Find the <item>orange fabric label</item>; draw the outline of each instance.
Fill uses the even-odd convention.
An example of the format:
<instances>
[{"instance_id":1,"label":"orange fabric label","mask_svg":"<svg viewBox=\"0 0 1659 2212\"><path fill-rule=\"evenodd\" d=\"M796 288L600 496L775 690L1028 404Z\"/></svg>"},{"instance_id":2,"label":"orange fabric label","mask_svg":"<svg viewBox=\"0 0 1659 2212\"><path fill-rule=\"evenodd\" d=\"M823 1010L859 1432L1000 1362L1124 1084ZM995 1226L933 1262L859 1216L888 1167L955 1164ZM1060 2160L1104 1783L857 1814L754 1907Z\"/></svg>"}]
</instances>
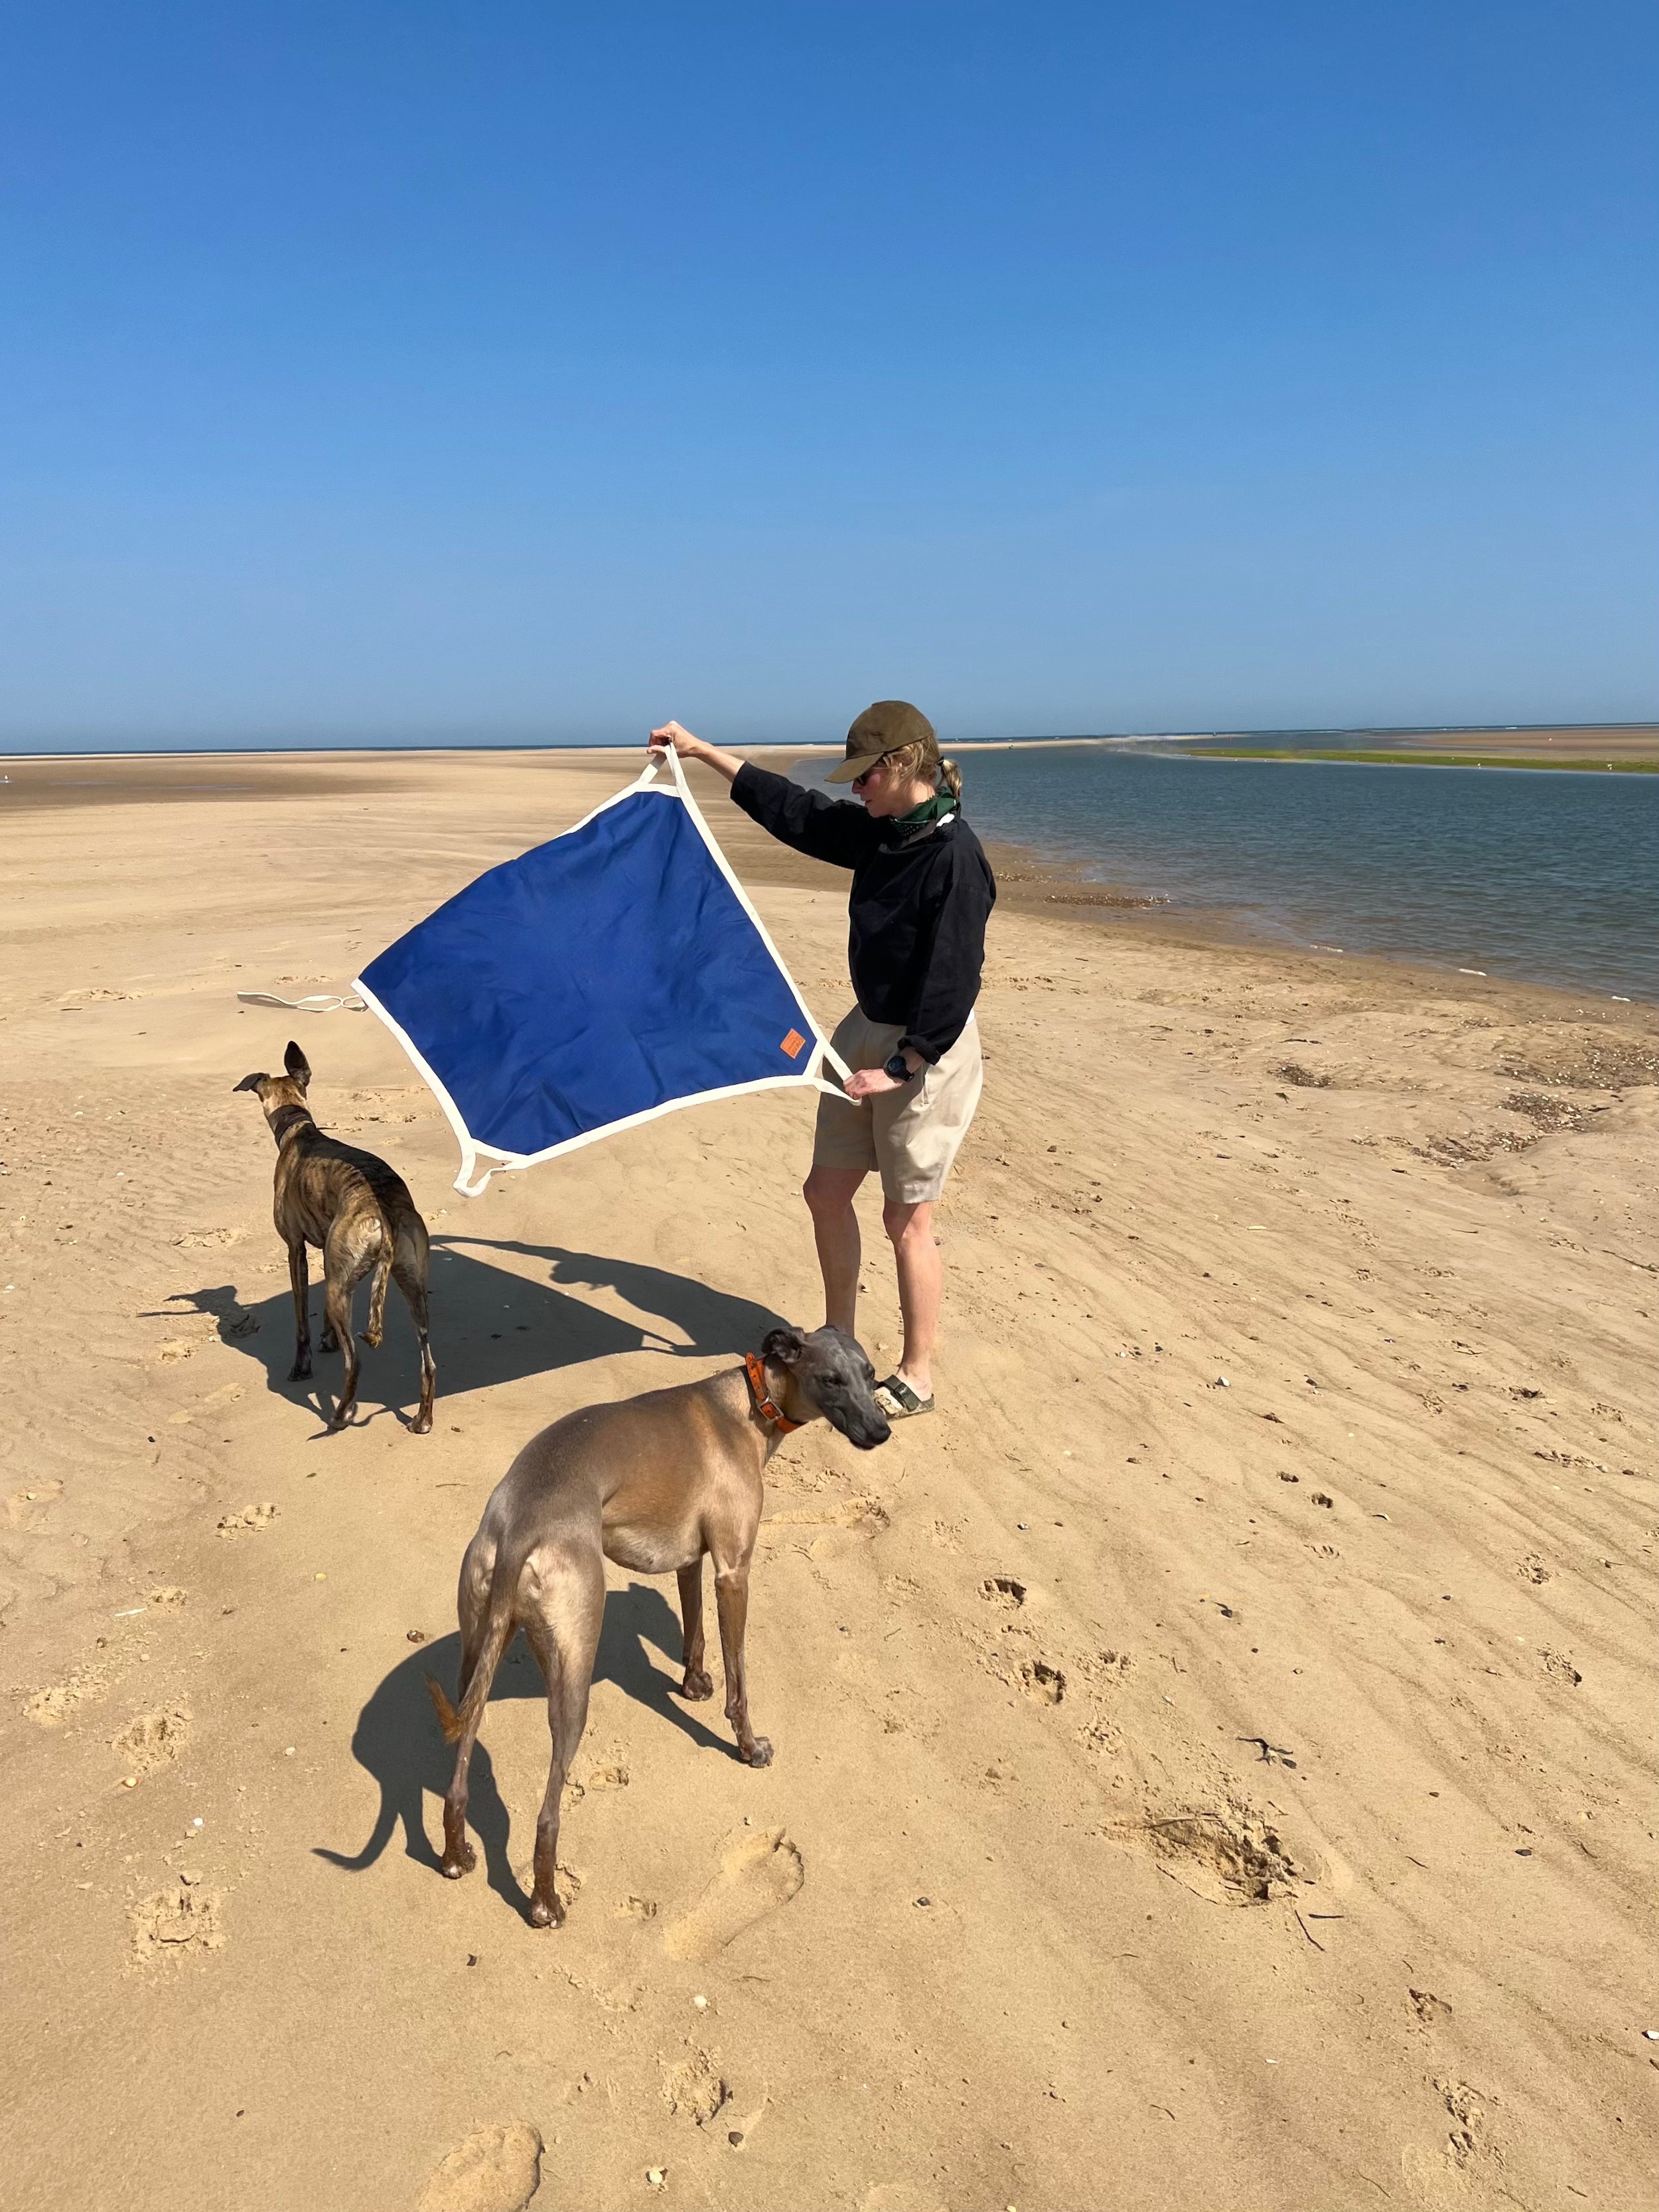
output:
<instances>
[{"instance_id":1,"label":"orange fabric label","mask_svg":"<svg viewBox=\"0 0 1659 2212\"><path fill-rule=\"evenodd\" d=\"M781 1048L787 1056L793 1058L798 1055L807 1041L798 1031L792 1028L781 1041Z\"/></svg>"}]
</instances>

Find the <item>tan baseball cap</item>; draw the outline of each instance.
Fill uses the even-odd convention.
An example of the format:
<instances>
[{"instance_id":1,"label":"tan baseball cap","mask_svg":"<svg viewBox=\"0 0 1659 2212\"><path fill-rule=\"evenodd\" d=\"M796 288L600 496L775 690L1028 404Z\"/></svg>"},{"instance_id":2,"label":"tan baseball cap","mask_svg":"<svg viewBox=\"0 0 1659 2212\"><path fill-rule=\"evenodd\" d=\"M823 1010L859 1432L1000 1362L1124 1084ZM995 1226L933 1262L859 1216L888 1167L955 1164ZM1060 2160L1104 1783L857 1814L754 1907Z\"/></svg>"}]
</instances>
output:
<instances>
[{"instance_id":1,"label":"tan baseball cap","mask_svg":"<svg viewBox=\"0 0 1659 2212\"><path fill-rule=\"evenodd\" d=\"M913 704L902 701L882 701L873 703L854 720L847 736L845 761L829 774L828 782L849 783L874 767L886 754L913 744L922 745L924 764L939 761L936 734L929 720Z\"/></svg>"}]
</instances>

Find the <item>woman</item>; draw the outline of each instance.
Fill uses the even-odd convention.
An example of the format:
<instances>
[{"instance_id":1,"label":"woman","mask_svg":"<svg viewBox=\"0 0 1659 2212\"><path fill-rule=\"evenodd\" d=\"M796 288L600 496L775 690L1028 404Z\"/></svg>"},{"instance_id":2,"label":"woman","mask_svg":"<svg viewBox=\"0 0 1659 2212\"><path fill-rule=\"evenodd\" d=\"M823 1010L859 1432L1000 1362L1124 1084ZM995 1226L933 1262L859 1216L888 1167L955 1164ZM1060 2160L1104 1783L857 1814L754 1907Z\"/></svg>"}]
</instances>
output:
<instances>
[{"instance_id":1,"label":"woman","mask_svg":"<svg viewBox=\"0 0 1659 2212\"><path fill-rule=\"evenodd\" d=\"M895 1249L904 1339L899 1365L875 1393L890 1420L933 1411L932 1366L943 1281L931 1212L976 1106L981 1085L981 1049L973 1010L980 983L986 926L996 885L980 842L958 813L961 779L954 763L941 759L933 726L913 705L890 701L875 703L854 720L831 782L848 783L861 805L836 801L702 742L673 721L652 732L652 745L704 763L731 783L733 800L766 830L801 853L851 870L849 959L857 1004L834 1032L834 1046L854 1072L843 1098L821 1098L805 1199L812 1215L829 1323L854 1334L861 1249L854 1196L868 1171L879 1170L884 1194L884 1225Z\"/></svg>"}]
</instances>

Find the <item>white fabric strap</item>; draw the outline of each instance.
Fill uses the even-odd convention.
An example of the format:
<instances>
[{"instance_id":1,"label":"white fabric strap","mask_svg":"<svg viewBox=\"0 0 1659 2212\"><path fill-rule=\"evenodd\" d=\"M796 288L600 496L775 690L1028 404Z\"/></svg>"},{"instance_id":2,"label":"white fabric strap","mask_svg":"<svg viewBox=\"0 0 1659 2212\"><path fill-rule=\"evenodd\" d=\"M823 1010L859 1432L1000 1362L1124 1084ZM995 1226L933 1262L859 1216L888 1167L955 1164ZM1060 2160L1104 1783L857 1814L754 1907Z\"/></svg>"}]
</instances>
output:
<instances>
[{"instance_id":1,"label":"white fabric strap","mask_svg":"<svg viewBox=\"0 0 1659 2212\"><path fill-rule=\"evenodd\" d=\"M361 995L318 994L291 1000L270 993L253 991L237 991L236 997L244 1004L268 1006L311 1013L325 1013L338 1010L367 1011L367 1001Z\"/></svg>"}]
</instances>

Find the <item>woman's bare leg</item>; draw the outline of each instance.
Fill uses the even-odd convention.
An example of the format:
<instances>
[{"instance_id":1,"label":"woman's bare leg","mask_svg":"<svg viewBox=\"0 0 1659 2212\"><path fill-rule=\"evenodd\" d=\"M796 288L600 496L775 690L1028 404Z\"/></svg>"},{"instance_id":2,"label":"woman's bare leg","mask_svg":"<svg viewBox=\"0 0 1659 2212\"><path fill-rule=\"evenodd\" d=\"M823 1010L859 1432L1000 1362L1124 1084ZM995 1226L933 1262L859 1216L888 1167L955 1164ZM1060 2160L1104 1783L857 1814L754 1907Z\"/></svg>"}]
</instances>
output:
<instances>
[{"instance_id":1,"label":"woman's bare leg","mask_svg":"<svg viewBox=\"0 0 1659 2212\"><path fill-rule=\"evenodd\" d=\"M903 1327L903 1351L897 1374L923 1400L932 1395L931 1360L935 1346L942 1293L943 1265L932 1228L932 1201L908 1204L890 1200L884 1205L884 1226L894 1246Z\"/></svg>"},{"instance_id":2,"label":"woman's bare leg","mask_svg":"<svg viewBox=\"0 0 1659 2212\"><path fill-rule=\"evenodd\" d=\"M805 1182L802 1193L812 1214L817 1249L824 1287L826 1324L855 1335L856 1310L861 1252L860 1236L853 1200L864 1178L865 1170L814 1166Z\"/></svg>"}]
</instances>

